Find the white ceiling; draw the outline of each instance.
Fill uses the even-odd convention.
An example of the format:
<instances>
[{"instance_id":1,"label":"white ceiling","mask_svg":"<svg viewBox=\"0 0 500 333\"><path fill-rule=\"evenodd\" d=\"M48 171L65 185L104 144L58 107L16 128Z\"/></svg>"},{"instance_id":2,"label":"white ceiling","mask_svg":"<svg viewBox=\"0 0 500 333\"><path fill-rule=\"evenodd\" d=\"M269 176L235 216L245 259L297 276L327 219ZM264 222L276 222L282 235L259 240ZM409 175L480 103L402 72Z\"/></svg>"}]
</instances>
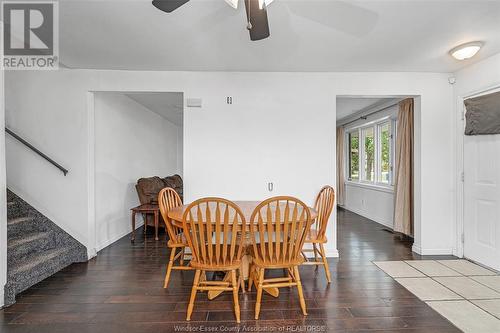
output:
<instances>
[{"instance_id":1,"label":"white ceiling","mask_svg":"<svg viewBox=\"0 0 500 333\"><path fill-rule=\"evenodd\" d=\"M337 110L336 117L337 121L342 121L357 113L375 108L379 106L385 105L396 101L396 98L374 97L367 98L361 97L337 97L336 112Z\"/></svg>"},{"instance_id":2,"label":"white ceiling","mask_svg":"<svg viewBox=\"0 0 500 333\"><path fill-rule=\"evenodd\" d=\"M71 68L150 70L254 71L418 71L451 72L496 53L500 52L500 1L485 1L437 0L433 1L405 0L394 1L276 0L268 8L271 38L251 43L246 28L246 14L241 0L239 10L234 10L222 0L192 0L171 14L164 13L153 7L150 0L103 0L99 1L60 0L60 58L62 63ZM462 63L453 59L446 53L454 46L474 40L485 41L485 46L474 59Z\"/></svg>"},{"instance_id":3,"label":"white ceiling","mask_svg":"<svg viewBox=\"0 0 500 333\"><path fill-rule=\"evenodd\" d=\"M145 92L137 93L126 93L125 95L146 108L165 118L169 121L178 126L182 126L183 122L183 93L179 92Z\"/></svg>"}]
</instances>

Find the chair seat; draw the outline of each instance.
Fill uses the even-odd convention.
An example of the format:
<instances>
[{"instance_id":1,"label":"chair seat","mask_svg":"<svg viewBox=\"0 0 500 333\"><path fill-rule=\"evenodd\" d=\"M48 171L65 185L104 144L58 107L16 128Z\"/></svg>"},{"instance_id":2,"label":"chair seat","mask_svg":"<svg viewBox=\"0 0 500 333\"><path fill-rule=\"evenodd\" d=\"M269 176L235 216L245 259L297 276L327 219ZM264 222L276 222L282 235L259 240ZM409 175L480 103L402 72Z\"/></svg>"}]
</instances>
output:
<instances>
[{"instance_id":1,"label":"chair seat","mask_svg":"<svg viewBox=\"0 0 500 333\"><path fill-rule=\"evenodd\" d=\"M316 230L310 230L306 237L305 243L325 243L327 242L327 238L324 236L322 237L318 236L318 231Z\"/></svg>"}]
</instances>

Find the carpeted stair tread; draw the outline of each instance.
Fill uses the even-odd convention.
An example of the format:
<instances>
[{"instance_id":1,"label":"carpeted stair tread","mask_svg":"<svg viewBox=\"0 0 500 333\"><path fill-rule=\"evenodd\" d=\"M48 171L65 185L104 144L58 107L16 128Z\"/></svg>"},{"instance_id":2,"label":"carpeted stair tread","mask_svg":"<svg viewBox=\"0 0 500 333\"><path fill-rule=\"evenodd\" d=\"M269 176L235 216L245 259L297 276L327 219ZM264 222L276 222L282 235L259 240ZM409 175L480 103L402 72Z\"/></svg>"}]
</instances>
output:
<instances>
[{"instance_id":1,"label":"carpeted stair tread","mask_svg":"<svg viewBox=\"0 0 500 333\"><path fill-rule=\"evenodd\" d=\"M21 217L10 219L8 220L7 225L13 225L29 221L33 221L33 219L32 217L24 216L26 217Z\"/></svg>"},{"instance_id":2,"label":"carpeted stair tread","mask_svg":"<svg viewBox=\"0 0 500 333\"><path fill-rule=\"evenodd\" d=\"M16 238L24 235L28 233L46 231L41 224L36 222L35 218L31 216L22 216L24 217L19 217L11 219L8 219L7 225L8 235L8 239Z\"/></svg>"},{"instance_id":3,"label":"carpeted stair tread","mask_svg":"<svg viewBox=\"0 0 500 333\"><path fill-rule=\"evenodd\" d=\"M32 271L37 268L44 270L51 268L55 262L65 258L65 254L69 251L69 247L64 247L60 248L52 249L38 253L37 253L28 257L23 261L14 266L8 273L8 277L16 277L22 274L23 275L29 271ZM61 269L65 267L65 265L56 270L54 273Z\"/></svg>"},{"instance_id":4,"label":"carpeted stair tread","mask_svg":"<svg viewBox=\"0 0 500 333\"><path fill-rule=\"evenodd\" d=\"M48 232L37 232L31 233L21 237L17 237L9 240L8 243L8 249L10 249L18 246L23 245L26 243L32 242L43 238L47 238L53 235L50 231L46 231Z\"/></svg>"},{"instance_id":5,"label":"carpeted stair tread","mask_svg":"<svg viewBox=\"0 0 500 333\"><path fill-rule=\"evenodd\" d=\"M82 262L87 260L87 251L85 247L66 232L14 193L7 190L8 203L7 208L7 282L4 288L5 305L8 306L14 303L16 295L37 283L49 277L62 269L75 262Z\"/></svg>"},{"instance_id":6,"label":"carpeted stair tread","mask_svg":"<svg viewBox=\"0 0 500 333\"><path fill-rule=\"evenodd\" d=\"M49 231L43 231L41 232L34 232L23 235L16 237L9 238L8 243L8 263L13 264L14 262L22 260L23 257L31 254L35 252L43 251L55 247L55 241L53 232Z\"/></svg>"}]
</instances>

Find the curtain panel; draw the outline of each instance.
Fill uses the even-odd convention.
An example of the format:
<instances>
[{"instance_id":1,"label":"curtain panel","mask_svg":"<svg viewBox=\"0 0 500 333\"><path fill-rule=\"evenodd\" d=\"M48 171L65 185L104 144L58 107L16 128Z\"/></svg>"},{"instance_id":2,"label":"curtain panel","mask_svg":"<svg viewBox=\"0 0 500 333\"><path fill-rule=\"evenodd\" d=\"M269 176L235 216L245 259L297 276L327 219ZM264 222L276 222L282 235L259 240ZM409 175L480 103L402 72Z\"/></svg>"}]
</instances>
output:
<instances>
[{"instance_id":1,"label":"curtain panel","mask_svg":"<svg viewBox=\"0 0 500 333\"><path fill-rule=\"evenodd\" d=\"M414 102L413 98L409 98L400 102L398 116L396 145L395 164L395 175L394 194L395 198L394 213L394 231L413 237L414 228L413 227L413 151L414 129Z\"/></svg>"},{"instance_id":2,"label":"curtain panel","mask_svg":"<svg viewBox=\"0 0 500 333\"><path fill-rule=\"evenodd\" d=\"M336 147L337 149L337 191L336 196L337 194L337 204L340 206L344 206L345 196L344 159L345 154L344 151L344 128L341 126L337 128L336 138L337 137Z\"/></svg>"}]
</instances>

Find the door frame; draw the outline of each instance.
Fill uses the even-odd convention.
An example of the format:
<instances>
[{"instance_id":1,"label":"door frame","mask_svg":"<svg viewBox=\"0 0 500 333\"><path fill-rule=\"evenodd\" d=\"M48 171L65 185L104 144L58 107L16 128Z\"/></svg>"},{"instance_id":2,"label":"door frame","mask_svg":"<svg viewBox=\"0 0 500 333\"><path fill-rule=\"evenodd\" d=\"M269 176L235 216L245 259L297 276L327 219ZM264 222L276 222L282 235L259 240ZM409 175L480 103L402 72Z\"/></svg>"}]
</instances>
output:
<instances>
[{"instance_id":1,"label":"door frame","mask_svg":"<svg viewBox=\"0 0 500 333\"><path fill-rule=\"evenodd\" d=\"M465 170L464 147L465 109L464 100L471 98L495 92L500 91L500 83L499 83L466 93L457 97L457 111L455 115L457 124L456 129L457 146L456 155L456 182L457 186L456 209L456 231L455 235L456 239L456 246L453 254L460 258L464 258L464 240L465 236L464 232L465 222L465 209L465 184L463 176Z\"/></svg>"}]
</instances>

